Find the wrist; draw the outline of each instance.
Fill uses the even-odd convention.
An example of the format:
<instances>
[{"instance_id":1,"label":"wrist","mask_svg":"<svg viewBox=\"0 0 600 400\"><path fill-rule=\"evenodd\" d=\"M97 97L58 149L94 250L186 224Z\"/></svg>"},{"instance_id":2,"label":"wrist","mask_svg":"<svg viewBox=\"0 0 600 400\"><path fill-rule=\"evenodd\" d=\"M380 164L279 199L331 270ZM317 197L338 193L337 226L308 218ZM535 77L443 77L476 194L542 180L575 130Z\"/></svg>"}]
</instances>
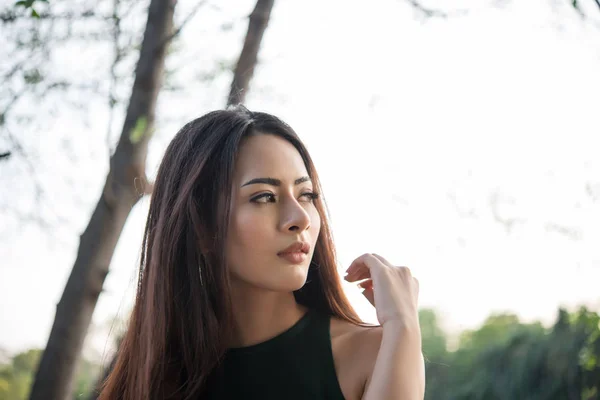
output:
<instances>
[{"instance_id":1,"label":"wrist","mask_svg":"<svg viewBox=\"0 0 600 400\"><path fill-rule=\"evenodd\" d=\"M406 319L393 319L385 321L382 325L384 332L387 331L401 333L412 333L420 335L421 331L420 326L418 320L414 319Z\"/></svg>"}]
</instances>

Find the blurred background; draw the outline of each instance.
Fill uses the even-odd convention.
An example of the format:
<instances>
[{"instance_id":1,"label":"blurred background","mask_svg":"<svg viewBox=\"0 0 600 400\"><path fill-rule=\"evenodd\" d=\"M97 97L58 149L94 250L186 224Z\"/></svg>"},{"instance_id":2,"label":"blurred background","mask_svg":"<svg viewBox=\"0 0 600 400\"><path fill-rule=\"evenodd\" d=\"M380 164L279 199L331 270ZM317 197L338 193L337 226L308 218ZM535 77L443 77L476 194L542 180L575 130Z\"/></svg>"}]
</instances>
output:
<instances>
[{"instance_id":1,"label":"blurred background","mask_svg":"<svg viewBox=\"0 0 600 400\"><path fill-rule=\"evenodd\" d=\"M167 144L184 122L241 100L251 109L271 112L291 124L306 144L321 175L343 272L354 258L366 252L376 252L398 265L408 265L421 282L420 306L424 353L427 359L427 399L600 399L600 68L600 2L596 0L461 1L379 0L375 2L260 0L27 0L0 2L0 399L95 399L94 386L109 367L134 299L142 235L153 177ZM347 284L346 292L362 318L375 323L375 312L355 286ZM120 179L136 176L136 188L119 189Z\"/></svg>"}]
</instances>

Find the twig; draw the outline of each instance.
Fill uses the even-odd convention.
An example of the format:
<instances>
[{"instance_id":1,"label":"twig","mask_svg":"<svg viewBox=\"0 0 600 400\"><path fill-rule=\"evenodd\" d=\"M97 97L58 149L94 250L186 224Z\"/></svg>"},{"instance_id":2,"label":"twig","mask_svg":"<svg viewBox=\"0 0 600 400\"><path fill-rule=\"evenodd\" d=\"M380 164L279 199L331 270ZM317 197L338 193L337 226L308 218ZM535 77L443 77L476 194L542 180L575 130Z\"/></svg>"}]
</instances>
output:
<instances>
[{"instance_id":1,"label":"twig","mask_svg":"<svg viewBox=\"0 0 600 400\"><path fill-rule=\"evenodd\" d=\"M113 5L113 16L112 14L113 27L112 31L113 35L113 41L114 59L110 69L110 78L108 100L109 113L107 130L106 143L108 152L109 160L112 155L111 135L114 118L114 113L116 102L116 93L115 95L117 81L116 72L116 68L118 64L122 59L123 53L119 45L119 41L121 34L121 20L118 13L120 2L120 0L114 0Z\"/></svg>"},{"instance_id":2,"label":"twig","mask_svg":"<svg viewBox=\"0 0 600 400\"><path fill-rule=\"evenodd\" d=\"M19 71L21 71L23 66L24 66L26 61L29 61L26 59L16 63L9 71L4 74L3 78L3 82L7 82L13 75Z\"/></svg>"},{"instance_id":3,"label":"twig","mask_svg":"<svg viewBox=\"0 0 600 400\"><path fill-rule=\"evenodd\" d=\"M59 226L64 226L70 223L69 220L59 215L53 206L49 205L45 195L45 190L30 156L15 136L7 129L5 129L8 141L12 144L12 149L15 153L19 154L29 172L30 179L33 181L35 205L34 208L35 212L23 213L11 207L5 207L0 204L0 213L11 213L16 216L21 223L36 223L39 227L48 231L52 228ZM42 217L40 210L45 209L53 216L54 221L49 221Z\"/></svg>"},{"instance_id":4,"label":"twig","mask_svg":"<svg viewBox=\"0 0 600 400\"><path fill-rule=\"evenodd\" d=\"M445 18L449 15L443 11L431 9L424 6L417 0L406 0L415 10L423 14L426 18L435 17Z\"/></svg>"},{"instance_id":5,"label":"twig","mask_svg":"<svg viewBox=\"0 0 600 400\"><path fill-rule=\"evenodd\" d=\"M498 207L501 200L501 194L497 191L490 196L490 203L493 216L495 221L503 225L507 233L510 233L512 229L516 224L521 223L525 223L527 220L520 218L515 218L505 217L501 216Z\"/></svg>"},{"instance_id":6,"label":"twig","mask_svg":"<svg viewBox=\"0 0 600 400\"><path fill-rule=\"evenodd\" d=\"M10 110L23 95L27 92L26 88L24 88L17 93L13 93L12 98L10 99L2 112L0 112L0 120L4 122L7 120L7 115Z\"/></svg>"},{"instance_id":7,"label":"twig","mask_svg":"<svg viewBox=\"0 0 600 400\"><path fill-rule=\"evenodd\" d=\"M467 10L463 9L453 10L449 12L434 9L426 7L421 4L420 0L406 0L414 10L421 14L426 18L436 17L439 18L446 18L452 16L461 16L467 14Z\"/></svg>"},{"instance_id":8,"label":"twig","mask_svg":"<svg viewBox=\"0 0 600 400\"><path fill-rule=\"evenodd\" d=\"M160 46L164 46L178 35L179 35L182 30L189 21L193 18L200 8L206 4L208 2L205 0L199 2L196 6L187 16L178 27L174 30L172 34L166 37L162 43L161 42Z\"/></svg>"},{"instance_id":9,"label":"twig","mask_svg":"<svg viewBox=\"0 0 600 400\"><path fill-rule=\"evenodd\" d=\"M69 21L78 20L89 18L91 19L96 18L99 20L108 20L112 17L109 16L99 15L94 12L94 10L86 10L80 13L68 12L70 13L54 14L47 12L39 13L39 20L65 20ZM0 15L0 20L4 23L11 23L24 16L18 14L12 10L8 10L1 14Z\"/></svg>"}]
</instances>

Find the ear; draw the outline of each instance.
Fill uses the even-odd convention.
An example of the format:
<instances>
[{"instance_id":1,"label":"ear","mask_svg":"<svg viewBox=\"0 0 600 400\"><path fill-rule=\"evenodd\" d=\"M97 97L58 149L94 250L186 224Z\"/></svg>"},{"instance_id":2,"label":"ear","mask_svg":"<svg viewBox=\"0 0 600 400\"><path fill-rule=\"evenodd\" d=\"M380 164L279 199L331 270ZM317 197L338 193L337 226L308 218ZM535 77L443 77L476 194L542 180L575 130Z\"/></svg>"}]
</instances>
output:
<instances>
[{"instance_id":1,"label":"ear","mask_svg":"<svg viewBox=\"0 0 600 400\"><path fill-rule=\"evenodd\" d=\"M199 245L200 253L201 256L205 256L211 254L213 251L213 247L206 241L201 241L201 242Z\"/></svg>"},{"instance_id":2,"label":"ear","mask_svg":"<svg viewBox=\"0 0 600 400\"><path fill-rule=\"evenodd\" d=\"M209 235L204 234L199 240L199 242L198 246L200 251L202 255L207 256L205 255L213 254L215 251L215 239Z\"/></svg>"}]
</instances>

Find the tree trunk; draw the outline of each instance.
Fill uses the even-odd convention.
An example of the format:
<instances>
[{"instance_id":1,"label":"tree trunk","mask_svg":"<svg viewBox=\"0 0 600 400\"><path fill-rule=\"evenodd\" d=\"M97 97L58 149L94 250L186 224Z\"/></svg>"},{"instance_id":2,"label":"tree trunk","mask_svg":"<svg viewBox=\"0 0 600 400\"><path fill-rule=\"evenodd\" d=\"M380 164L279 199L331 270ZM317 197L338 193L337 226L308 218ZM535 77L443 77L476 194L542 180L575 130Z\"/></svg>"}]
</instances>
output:
<instances>
[{"instance_id":1,"label":"tree trunk","mask_svg":"<svg viewBox=\"0 0 600 400\"><path fill-rule=\"evenodd\" d=\"M152 132L156 103L162 80L166 48L173 26L174 0L151 0L146 26L130 100L119 143L110 161L110 168L103 191L86 229L80 237L80 243L76 260L60 301L57 305L56 315L47 345L40 362L30 396L30 400L63 400L70 397L75 366L81 352L84 340L118 240L130 211L142 195L147 184L145 170L148 142Z\"/></svg>"},{"instance_id":2,"label":"tree trunk","mask_svg":"<svg viewBox=\"0 0 600 400\"><path fill-rule=\"evenodd\" d=\"M270 16L273 5L275 0L257 0L255 8L251 15L247 33L237 66L235 70L227 105L236 104L243 102L249 86L257 60L257 56ZM104 370L95 390L90 395L89 400L95 400L99 392L99 388L110 373L117 357L116 352L108 367Z\"/></svg>"},{"instance_id":3,"label":"tree trunk","mask_svg":"<svg viewBox=\"0 0 600 400\"><path fill-rule=\"evenodd\" d=\"M243 103L257 62L257 57L263 36L269 21L271 12L274 4L274 0L257 0L256 6L250 16L248 30L245 39L242 51L235 70L227 105L233 105Z\"/></svg>"}]
</instances>

